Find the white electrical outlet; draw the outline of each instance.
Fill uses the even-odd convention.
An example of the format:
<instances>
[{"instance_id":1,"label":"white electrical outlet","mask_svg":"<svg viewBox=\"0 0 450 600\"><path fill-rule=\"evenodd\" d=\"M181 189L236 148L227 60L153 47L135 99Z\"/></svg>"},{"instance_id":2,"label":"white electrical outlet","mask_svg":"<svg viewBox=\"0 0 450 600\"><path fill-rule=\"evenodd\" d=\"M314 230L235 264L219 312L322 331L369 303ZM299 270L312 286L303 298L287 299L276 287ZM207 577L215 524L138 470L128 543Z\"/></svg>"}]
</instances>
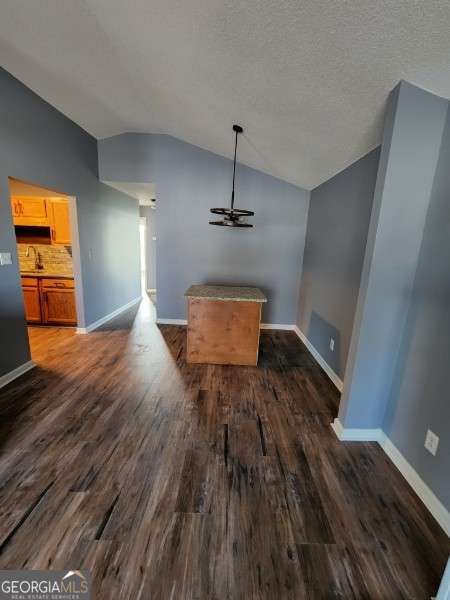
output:
<instances>
[{"instance_id":1,"label":"white electrical outlet","mask_svg":"<svg viewBox=\"0 0 450 600\"><path fill-rule=\"evenodd\" d=\"M424 447L434 456L436 455L437 450L439 442L439 437L430 430L428 430L426 435Z\"/></svg>"},{"instance_id":2,"label":"white electrical outlet","mask_svg":"<svg viewBox=\"0 0 450 600\"><path fill-rule=\"evenodd\" d=\"M333 338L330 338L330 341L329 346L331 351L334 351L334 343L335 343Z\"/></svg>"},{"instance_id":3,"label":"white electrical outlet","mask_svg":"<svg viewBox=\"0 0 450 600\"><path fill-rule=\"evenodd\" d=\"M11 253L9 252L0 252L0 266L6 265L10 265L12 264L12 260Z\"/></svg>"}]
</instances>

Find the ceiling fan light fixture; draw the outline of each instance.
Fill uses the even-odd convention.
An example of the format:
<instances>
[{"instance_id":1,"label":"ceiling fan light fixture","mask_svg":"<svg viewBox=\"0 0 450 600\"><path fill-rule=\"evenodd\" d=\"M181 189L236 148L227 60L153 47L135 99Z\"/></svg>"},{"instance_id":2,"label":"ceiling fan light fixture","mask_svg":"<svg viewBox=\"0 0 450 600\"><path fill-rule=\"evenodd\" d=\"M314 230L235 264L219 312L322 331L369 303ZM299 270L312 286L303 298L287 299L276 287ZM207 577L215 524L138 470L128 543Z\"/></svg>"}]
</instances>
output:
<instances>
[{"instance_id":1,"label":"ceiling fan light fixture","mask_svg":"<svg viewBox=\"0 0 450 600\"><path fill-rule=\"evenodd\" d=\"M209 224L212 225L230 227L250 228L254 226L244 220L247 216L254 216L254 212L247 210L234 208L235 184L236 161L237 151L237 140L238 134L243 132L243 128L239 125L233 125L233 130L235 133L235 143L233 167L233 179L231 199L231 204L230 208L210 208L211 213L224 216L222 220L214 221L210 221Z\"/></svg>"}]
</instances>

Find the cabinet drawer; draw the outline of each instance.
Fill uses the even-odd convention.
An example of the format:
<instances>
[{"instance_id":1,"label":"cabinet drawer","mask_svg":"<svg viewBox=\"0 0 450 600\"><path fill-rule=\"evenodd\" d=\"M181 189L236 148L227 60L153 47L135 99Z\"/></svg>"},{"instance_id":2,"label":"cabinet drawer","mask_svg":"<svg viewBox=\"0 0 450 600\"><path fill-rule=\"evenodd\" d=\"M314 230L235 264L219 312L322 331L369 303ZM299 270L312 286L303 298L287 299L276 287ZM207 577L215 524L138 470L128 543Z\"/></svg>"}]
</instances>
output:
<instances>
[{"instance_id":1,"label":"cabinet drawer","mask_svg":"<svg viewBox=\"0 0 450 600\"><path fill-rule=\"evenodd\" d=\"M46 278L41 279L41 284L43 288L71 289L74 289L74 279Z\"/></svg>"},{"instance_id":2,"label":"cabinet drawer","mask_svg":"<svg viewBox=\"0 0 450 600\"><path fill-rule=\"evenodd\" d=\"M33 277L23 277L22 275L21 280L22 286L31 287L38 287L38 279Z\"/></svg>"}]
</instances>

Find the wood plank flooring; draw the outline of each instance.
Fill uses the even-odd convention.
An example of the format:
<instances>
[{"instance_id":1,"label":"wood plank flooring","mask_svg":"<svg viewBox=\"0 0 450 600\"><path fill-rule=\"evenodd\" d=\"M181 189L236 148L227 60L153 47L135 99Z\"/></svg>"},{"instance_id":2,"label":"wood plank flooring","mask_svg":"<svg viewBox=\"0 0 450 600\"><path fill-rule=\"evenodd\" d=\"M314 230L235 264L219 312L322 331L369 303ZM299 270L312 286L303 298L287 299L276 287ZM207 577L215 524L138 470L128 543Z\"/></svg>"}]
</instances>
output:
<instances>
[{"instance_id":1,"label":"wood plank flooring","mask_svg":"<svg viewBox=\"0 0 450 600\"><path fill-rule=\"evenodd\" d=\"M95 599L332 599L425 599L435 594L450 548L447 538L379 447L373 443L340 443L328 425L337 414L338 394L293 332L263 332L258 368L186 364L186 333L183 327L154 325L154 307L148 300L90 335L74 335L73 330L30 328L32 355L39 366L0 391L0 568L57 569L91 569Z\"/></svg>"}]
</instances>

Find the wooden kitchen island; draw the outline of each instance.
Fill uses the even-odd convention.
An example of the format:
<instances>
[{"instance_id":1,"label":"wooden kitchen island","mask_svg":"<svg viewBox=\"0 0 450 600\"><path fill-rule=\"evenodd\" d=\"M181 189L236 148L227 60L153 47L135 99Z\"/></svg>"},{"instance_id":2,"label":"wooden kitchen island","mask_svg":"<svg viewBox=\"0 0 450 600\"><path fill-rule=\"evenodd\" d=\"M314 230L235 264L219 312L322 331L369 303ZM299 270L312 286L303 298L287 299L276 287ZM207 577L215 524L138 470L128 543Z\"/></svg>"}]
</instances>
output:
<instances>
[{"instance_id":1,"label":"wooden kitchen island","mask_svg":"<svg viewBox=\"0 0 450 600\"><path fill-rule=\"evenodd\" d=\"M268 300L258 288L246 287L199 285L193 285L185 293L188 302L187 355L187 362L192 363L226 364L233 365L256 365L258 360L260 320L262 304Z\"/></svg>"}]
</instances>

